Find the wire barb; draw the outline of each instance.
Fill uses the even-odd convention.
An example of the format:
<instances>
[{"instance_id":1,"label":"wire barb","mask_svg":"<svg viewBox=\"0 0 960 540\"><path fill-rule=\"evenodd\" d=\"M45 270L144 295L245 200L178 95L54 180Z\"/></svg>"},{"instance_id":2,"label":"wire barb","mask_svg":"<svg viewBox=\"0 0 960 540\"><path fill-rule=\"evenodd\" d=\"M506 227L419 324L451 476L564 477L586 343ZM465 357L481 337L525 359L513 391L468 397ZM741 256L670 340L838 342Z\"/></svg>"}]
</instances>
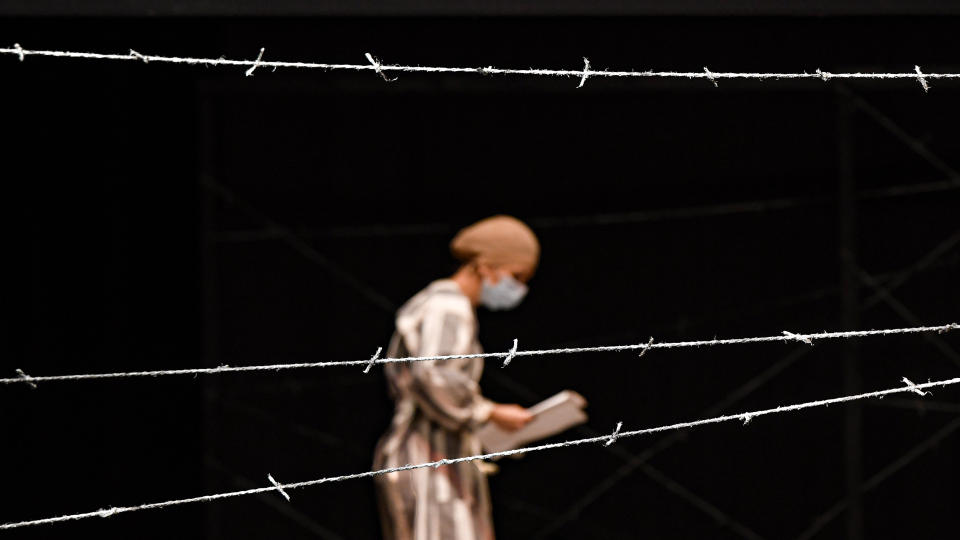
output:
<instances>
[{"instance_id":1,"label":"wire barb","mask_svg":"<svg viewBox=\"0 0 960 540\"><path fill-rule=\"evenodd\" d=\"M514 339L512 348L508 351L506 357L505 355L504 361L501 367L504 368L508 366L513 359L517 354L518 343L518 339Z\"/></svg>"},{"instance_id":2,"label":"wire barb","mask_svg":"<svg viewBox=\"0 0 960 540\"><path fill-rule=\"evenodd\" d=\"M642 358L652 346L654 342L654 338L651 336L646 344L638 356L638 358Z\"/></svg>"},{"instance_id":3,"label":"wire barb","mask_svg":"<svg viewBox=\"0 0 960 540\"><path fill-rule=\"evenodd\" d=\"M712 82L714 86L714 87L718 87L718 83L716 79L712 73L708 68L709 67L704 66L704 71L706 75L706 78Z\"/></svg>"},{"instance_id":4,"label":"wire barb","mask_svg":"<svg viewBox=\"0 0 960 540\"><path fill-rule=\"evenodd\" d=\"M748 425L752 420L754 416L755 415L748 413L746 413L741 416L743 423L743 425Z\"/></svg>"},{"instance_id":5,"label":"wire barb","mask_svg":"<svg viewBox=\"0 0 960 540\"><path fill-rule=\"evenodd\" d=\"M608 438L604 444L605 448L606 447L610 446L615 443L620 436L620 431L622 427L623 423L622 421L618 421L614 431Z\"/></svg>"},{"instance_id":6,"label":"wire barb","mask_svg":"<svg viewBox=\"0 0 960 540\"><path fill-rule=\"evenodd\" d=\"M139 53L133 49L130 49L129 55L133 57L139 59L145 63L149 63L149 61L147 57Z\"/></svg>"},{"instance_id":7,"label":"wire barb","mask_svg":"<svg viewBox=\"0 0 960 540\"><path fill-rule=\"evenodd\" d=\"M902 382L906 385L907 389L921 396L926 396L931 394L918 388L916 384L906 377L902 377Z\"/></svg>"},{"instance_id":8,"label":"wire barb","mask_svg":"<svg viewBox=\"0 0 960 540\"><path fill-rule=\"evenodd\" d=\"M399 77L390 78L384 73L383 69L383 65L380 60L371 55L369 52L364 54L368 61L372 64L375 71L378 74L382 77L384 81L391 82L396 81Z\"/></svg>"},{"instance_id":9,"label":"wire barb","mask_svg":"<svg viewBox=\"0 0 960 540\"><path fill-rule=\"evenodd\" d=\"M584 63L584 67L581 79L579 84L576 88L582 88L584 85L589 75L590 65L589 61L587 57L583 57Z\"/></svg>"},{"instance_id":10,"label":"wire barb","mask_svg":"<svg viewBox=\"0 0 960 540\"><path fill-rule=\"evenodd\" d=\"M915 65L915 71L917 75L917 79L919 83L923 89L925 93L929 93L929 86L927 81L920 69L919 65Z\"/></svg>"},{"instance_id":11,"label":"wire barb","mask_svg":"<svg viewBox=\"0 0 960 540\"><path fill-rule=\"evenodd\" d=\"M247 77L253 76L254 72L261 63L262 58L265 51L265 48L262 47L259 53L257 58L254 63L245 73Z\"/></svg>"},{"instance_id":12,"label":"wire barb","mask_svg":"<svg viewBox=\"0 0 960 540\"><path fill-rule=\"evenodd\" d=\"M32 377L24 373L21 369L18 368L15 370L19 378L28 384L31 388L36 389L37 385L32 381Z\"/></svg>"},{"instance_id":13,"label":"wire barb","mask_svg":"<svg viewBox=\"0 0 960 540\"><path fill-rule=\"evenodd\" d=\"M15 43L13 47L14 53L18 55L20 63L21 62L23 62L25 57L23 49L19 43Z\"/></svg>"},{"instance_id":14,"label":"wire barb","mask_svg":"<svg viewBox=\"0 0 960 540\"><path fill-rule=\"evenodd\" d=\"M832 74L828 72L822 71L819 67L816 71L817 75L825 82L827 82L832 76Z\"/></svg>"},{"instance_id":15,"label":"wire barb","mask_svg":"<svg viewBox=\"0 0 960 540\"><path fill-rule=\"evenodd\" d=\"M813 346L813 342L810 337L805 335L797 334L788 331L784 331L781 333L785 336L785 340L792 340L804 343Z\"/></svg>"},{"instance_id":16,"label":"wire barb","mask_svg":"<svg viewBox=\"0 0 960 540\"><path fill-rule=\"evenodd\" d=\"M270 482L275 488L277 492L278 492L289 502L292 500L288 493L284 490L282 485L275 480L269 472L267 477Z\"/></svg>"},{"instance_id":17,"label":"wire barb","mask_svg":"<svg viewBox=\"0 0 960 540\"><path fill-rule=\"evenodd\" d=\"M369 372L372 367L377 361L382 351L382 347L378 347L376 352L371 358L363 371L365 374Z\"/></svg>"}]
</instances>

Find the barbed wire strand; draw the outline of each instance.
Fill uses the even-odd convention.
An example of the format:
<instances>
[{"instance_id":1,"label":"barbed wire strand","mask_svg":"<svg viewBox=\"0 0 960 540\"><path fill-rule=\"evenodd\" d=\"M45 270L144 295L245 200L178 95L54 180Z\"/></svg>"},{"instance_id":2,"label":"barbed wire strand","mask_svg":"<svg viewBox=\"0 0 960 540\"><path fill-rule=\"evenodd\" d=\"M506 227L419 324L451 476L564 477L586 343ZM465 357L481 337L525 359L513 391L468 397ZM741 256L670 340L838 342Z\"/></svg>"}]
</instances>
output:
<instances>
[{"instance_id":1,"label":"barbed wire strand","mask_svg":"<svg viewBox=\"0 0 960 540\"><path fill-rule=\"evenodd\" d=\"M945 325L857 331L828 332L805 334L789 333L771 336L674 342L647 342L636 344L532 350L526 350L454 355L389 358L370 358L359 360L241 366L223 365L219 367L145 371L41 376L33 376L18 370L18 376L0 379L1 384L35 384L39 382L68 381L101 379L232 373L351 366L362 366L366 368L375 364L448 360L470 358L508 358L512 360L519 357L601 352L620 352L637 350L691 348L774 342L800 342L812 345L816 340L841 339L935 332L943 333L960 328L960 324L949 323Z\"/></svg>"},{"instance_id":2,"label":"barbed wire strand","mask_svg":"<svg viewBox=\"0 0 960 540\"><path fill-rule=\"evenodd\" d=\"M732 421L739 421L746 424L762 416L784 413L895 394L921 392L926 389L949 386L960 383L960 377L918 384L908 383L904 386L882 390L747 412L665 425L657 427L617 432L614 440L610 434L497 452L414 464L285 484L277 484L263 487L125 507L115 507L89 512L25 521L0 524L0 530L4 530L79 520L96 517L110 517L118 514L169 507L200 502L206 502L261 493L302 488L318 485L431 467L435 468L461 463L595 443L605 443L609 441Z\"/></svg>"},{"instance_id":3,"label":"barbed wire strand","mask_svg":"<svg viewBox=\"0 0 960 540\"><path fill-rule=\"evenodd\" d=\"M147 55L132 50L126 54L109 54L88 52L23 49L18 43L10 48L0 48L0 54L16 55L22 63L25 57L35 56L93 60L134 61L148 64L165 63L208 66L212 67L227 66L247 67L248 77L257 67L272 68L317 69L329 71L341 70L358 71L373 71L388 81L396 80L385 76L389 72L428 73L456 73L490 75L515 75L553 77L575 77L580 83L581 88L586 78L595 77L693 79L704 79L717 86L717 79L742 79L765 80L798 79L818 79L823 81L864 79L881 80L916 80L925 92L929 91L929 80L948 79L960 79L960 73L923 73L917 65L912 71L896 72L829 72L818 69L813 72L722 72L707 70L700 71L653 71L591 70L586 59L584 69L498 68L492 66L482 67L452 67L386 64L366 52L367 64L329 63L290 61L262 61L263 48L255 60Z\"/></svg>"}]
</instances>

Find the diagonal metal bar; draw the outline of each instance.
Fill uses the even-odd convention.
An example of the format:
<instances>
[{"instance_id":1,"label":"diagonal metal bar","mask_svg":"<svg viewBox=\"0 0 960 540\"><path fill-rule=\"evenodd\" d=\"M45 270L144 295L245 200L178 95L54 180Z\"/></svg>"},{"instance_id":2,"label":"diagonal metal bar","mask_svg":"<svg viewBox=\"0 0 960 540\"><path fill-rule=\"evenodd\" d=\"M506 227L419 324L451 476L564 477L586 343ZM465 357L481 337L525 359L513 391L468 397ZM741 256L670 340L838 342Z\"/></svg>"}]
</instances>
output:
<instances>
[{"instance_id":1,"label":"diagonal metal bar","mask_svg":"<svg viewBox=\"0 0 960 540\"><path fill-rule=\"evenodd\" d=\"M887 399L883 400L874 400L867 403L874 406L912 410L918 413L936 412L960 414L960 403L899 399Z\"/></svg>"},{"instance_id":2,"label":"diagonal metal bar","mask_svg":"<svg viewBox=\"0 0 960 540\"><path fill-rule=\"evenodd\" d=\"M903 319L915 324L919 324L920 319L902 303L881 287L877 280L861 268L857 267L857 276L864 284L876 290L880 295L883 301L895 312L900 315ZM922 337L930 342L948 358L960 367L960 354L947 343L946 341L935 334L926 334Z\"/></svg>"},{"instance_id":3,"label":"diagonal metal bar","mask_svg":"<svg viewBox=\"0 0 960 540\"><path fill-rule=\"evenodd\" d=\"M939 171L946 175L952 184L960 185L960 173L938 156L927 148L925 144L917 138L911 135L888 116L851 90L846 85L838 84L838 90L849 98L854 105L890 133L912 151Z\"/></svg>"},{"instance_id":4,"label":"diagonal metal bar","mask_svg":"<svg viewBox=\"0 0 960 540\"><path fill-rule=\"evenodd\" d=\"M639 453L633 455L630 459L592 488L588 490L570 506L565 509L557 519L536 533L533 538L545 538L560 529L566 523L578 517L583 510L589 506L620 481L630 475L655 456L687 438L687 431L678 431L659 440L651 446ZM703 411L702 414L708 416L718 414L752 393L774 378L810 351L811 347L799 347L735 389L729 394Z\"/></svg>"},{"instance_id":5,"label":"diagonal metal bar","mask_svg":"<svg viewBox=\"0 0 960 540\"><path fill-rule=\"evenodd\" d=\"M935 193L945 191L952 191L960 188L960 184L951 180L942 180L940 181L931 181L919 183L872 188L865 189L858 192L858 198L863 199L870 199L893 198L902 196Z\"/></svg>"},{"instance_id":6,"label":"diagonal metal bar","mask_svg":"<svg viewBox=\"0 0 960 540\"><path fill-rule=\"evenodd\" d=\"M713 519L719 526L728 528L743 538L755 540L763 540L761 536L733 518L705 499L697 495L653 466L648 463L643 463L640 470L648 477ZM631 457L630 452L623 451L627 458Z\"/></svg>"},{"instance_id":7,"label":"diagonal metal bar","mask_svg":"<svg viewBox=\"0 0 960 540\"><path fill-rule=\"evenodd\" d=\"M249 418L273 427L282 427L286 430L305 439L315 441L328 447L337 448L355 455L366 455L362 449L338 436L310 426L290 421L278 415L258 407L217 396L209 396L207 401L218 402L227 411L239 413Z\"/></svg>"},{"instance_id":8,"label":"diagonal metal bar","mask_svg":"<svg viewBox=\"0 0 960 540\"><path fill-rule=\"evenodd\" d=\"M281 501L275 496L271 494L260 494L256 497L263 503L277 511L285 517L296 523L317 537L329 540L345 540L341 536L321 525L289 504ZM207 454L204 461L206 467L215 470L228 477L235 486L241 489L248 489L261 487L248 478L228 470L225 466L212 456Z\"/></svg>"},{"instance_id":9,"label":"diagonal metal bar","mask_svg":"<svg viewBox=\"0 0 960 540\"><path fill-rule=\"evenodd\" d=\"M694 507L710 517L721 526L725 526L743 538L753 540L762 540L761 536L735 519L715 505L690 490L658 469L647 463L638 463L641 472ZM528 401L539 401L544 398L528 387L506 376L500 370L496 370L491 372L495 378L500 379L500 383L519 396ZM620 445L602 446L628 464L636 457ZM581 425L574 430L588 437L598 436L602 434L589 427ZM555 521L561 516L554 516Z\"/></svg>"},{"instance_id":10,"label":"diagonal metal bar","mask_svg":"<svg viewBox=\"0 0 960 540\"><path fill-rule=\"evenodd\" d=\"M929 267L943 256L948 253L960 243L960 229L958 229L913 264L901 271L883 283L875 285L876 292L864 301L861 307L862 310L869 309L891 295L894 291L909 280L915 274ZM877 276L873 276L876 282L880 281Z\"/></svg>"},{"instance_id":11,"label":"diagonal metal bar","mask_svg":"<svg viewBox=\"0 0 960 540\"><path fill-rule=\"evenodd\" d=\"M931 436L918 444L904 454L887 465L860 485L859 490L861 494L867 493L898 472L960 428L960 418L956 418L947 424ZM814 537L828 524L845 510L849 503L849 498L843 498L813 520L811 526L798 536L796 540L808 540Z\"/></svg>"},{"instance_id":12,"label":"diagonal metal bar","mask_svg":"<svg viewBox=\"0 0 960 540\"><path fill-rule=\"evenodd\" d=\"M397 306L389 299L375 290L339 265L333 262L296 234L288 227L275 221L250 204L239 197L230 189L219 183L209 176L205 176L202 180L202 186L221 197L226 203L235 207L248 216L264 223L268 230L275 231L276 238L287 244L307 259L323 268L330 274L351 287L372 304L391 314L395 311Z\"/></svg>"}]
</instances>

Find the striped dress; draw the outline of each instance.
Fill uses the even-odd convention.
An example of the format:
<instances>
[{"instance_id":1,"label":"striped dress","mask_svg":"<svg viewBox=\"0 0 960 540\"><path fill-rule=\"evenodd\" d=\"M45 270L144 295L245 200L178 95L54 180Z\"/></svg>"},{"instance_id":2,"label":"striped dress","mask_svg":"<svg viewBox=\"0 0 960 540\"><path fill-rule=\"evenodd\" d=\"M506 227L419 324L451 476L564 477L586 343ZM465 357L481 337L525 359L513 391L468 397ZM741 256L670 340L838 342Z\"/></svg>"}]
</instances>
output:
<instances>
[{"instance_id":1,"label":"striped dress","mask_svg":"<svg viewBox=\"0 0 960 540\"><path fill-rule=\"evenodd\" d=\"M390 428L376 446L374 469L386 468L482 453L475 431L489 416L493 403L481 396L478 384L483 368L482 358L386 364L384 368L396 407ZM381 519L385 538L393 540L492 540L494 536L486 476L483 471L484 463L475 461L387 474L375 477ZM469 300L452 280L437 280L410 300L397 312L396 327L388 352L390 357L475 354L483 352L477 340L476 314Z\"/></svg>"}]
</instances>

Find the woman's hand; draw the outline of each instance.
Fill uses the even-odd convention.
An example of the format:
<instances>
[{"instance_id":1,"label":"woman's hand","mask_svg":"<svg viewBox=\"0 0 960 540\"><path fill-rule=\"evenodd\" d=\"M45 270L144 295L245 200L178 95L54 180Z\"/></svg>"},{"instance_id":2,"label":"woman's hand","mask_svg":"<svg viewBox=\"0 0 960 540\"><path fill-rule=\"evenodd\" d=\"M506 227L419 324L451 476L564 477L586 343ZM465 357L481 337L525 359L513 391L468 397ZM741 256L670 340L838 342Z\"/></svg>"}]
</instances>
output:
<instances>
[{"instance_id":1,"label":"woman's hand","mask_svg":"<svg viewBox=\"0 0 960 540\"><path fill-rule=\"evenodd\" d=\"M516 404L495 404L491 412L489 419L502 429L509 431L514 431L520 428L533 419L533 415L523 407Z\"/></svg>"}]
</instances>

